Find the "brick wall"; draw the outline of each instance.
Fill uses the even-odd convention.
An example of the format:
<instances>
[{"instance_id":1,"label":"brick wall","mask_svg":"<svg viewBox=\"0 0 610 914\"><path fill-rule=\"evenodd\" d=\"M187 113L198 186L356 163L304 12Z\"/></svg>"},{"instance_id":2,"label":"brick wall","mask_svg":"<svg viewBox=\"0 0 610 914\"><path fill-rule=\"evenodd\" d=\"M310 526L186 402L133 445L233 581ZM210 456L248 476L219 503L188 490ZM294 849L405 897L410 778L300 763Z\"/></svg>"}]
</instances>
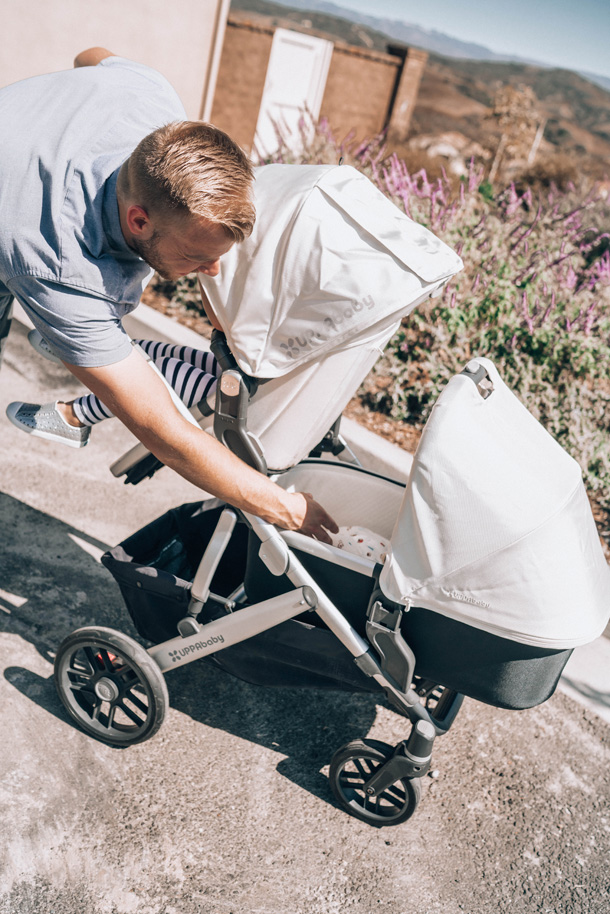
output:
<instances>
[{"instance_id":1,"label":"brick wall","mask_svg":"<svg viewBox=\"0 0 610 914\"><path fill-rule=\"evenodd\" d=\"M274 29L246 22L237 22L230 16L227 22L222 53L210 119L212 123L227 133L245 149L250 150L254 137L272 43Z\"/></svg>"},{"instance_id":2,"label":"brick wall","mask_svg":"<svg viewBox=\"0 0 610 914\"><path fill-rule=\"evenodd\" d=\"M402 62L399 58L335 44L320 113L321 117L327 118L336 136L341 140L352 130L360 140L380 132L386 124L391 99Z\"/></svg>"},{"instance_id":3,"label":"brick wall","mask_svg":"<svg viewBox=\"0 0 610 914\"><path fill-rule=\"evenodd\" d=\"M401 134L407 131L426 57L425 53L396 48L390 55L335 42L320 114L327 119L335 135L341 140L350 132L359 140L372 136L386 127ZM262 18L255 19L233 12L228 19L211 117L211 121L230 135L247 150L252 146L276 23ZM294 23L281 23L296 31Z\"/></svg>"}]
</instances>

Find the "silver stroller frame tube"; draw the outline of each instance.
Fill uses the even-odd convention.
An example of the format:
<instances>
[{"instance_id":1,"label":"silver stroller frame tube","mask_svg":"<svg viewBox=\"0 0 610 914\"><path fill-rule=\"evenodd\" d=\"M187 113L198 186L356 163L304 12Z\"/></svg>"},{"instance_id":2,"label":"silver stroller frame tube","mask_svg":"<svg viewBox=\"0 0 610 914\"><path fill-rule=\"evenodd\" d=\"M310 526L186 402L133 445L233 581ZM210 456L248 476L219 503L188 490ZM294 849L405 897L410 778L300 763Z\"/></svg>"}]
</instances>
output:
<instances>
[{"instance_id":1,"label":"silver stroller frame tube","mask_svg":"<svg viewBox=\"0 0 610 914\"><path fill-rule=\"evenodd\" d=\"M232 613L230 598L219 597L210 592L212 577L228 544L237 519L234 510L227 508L222 514L195 576L188 615L179 625L180 636L148 648L148 653L163 673L246 640L307 611L315 611L351 654L361 671L376 681L406 717L414 722L423 721L432 726L436 735L446 732L458 711L459 703L440 720L430 715L409 682L404 691L384 673L379 660L371 646L350 624L333 602L327 597L288 546L274 526L252 515L244 515L261 542L259 556L271 573L277 576L286 575L296 589ZM202 625L194 619L209 597L225 605L228 615Z\"/></svg>"}]
</instances>

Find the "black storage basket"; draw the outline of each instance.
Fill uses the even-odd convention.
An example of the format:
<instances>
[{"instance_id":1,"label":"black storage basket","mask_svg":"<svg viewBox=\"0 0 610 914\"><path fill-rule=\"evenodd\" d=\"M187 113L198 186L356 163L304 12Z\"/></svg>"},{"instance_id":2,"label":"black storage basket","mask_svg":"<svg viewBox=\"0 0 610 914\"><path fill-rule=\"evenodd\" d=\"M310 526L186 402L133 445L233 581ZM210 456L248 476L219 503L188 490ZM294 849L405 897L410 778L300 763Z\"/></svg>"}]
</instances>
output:
<instances>
[{"instance_id":1,"label":"black storage basket","mask_svg":"<svg viewBox=\"0 0 610 914\"><path fill-rule=\"evenodd\" d=\"M205 502L190 503L171 510L155 520L103 555L101 561L116 579L130 615L139 634L144 638L156 644L177 636L177 623L187 614L192 581L200 560L225 506L222 502L213 499ZM226 596L240 584L248 532L243 525L237 525L230 548L221 559L213 581L217 593Z\"/></svg>"},{"instance_id":2,"label":"black storage basket","mask_svg":"<svg viewBox=\"0 0 610 914\"><path fill-rule=\"evenodd\" d=\"M177 636L177 623L186 615L189 603L192 579L225 505L214 498L205 502L190 503L169 511L103 555L102 562L116 579L135 627L142 637L157 644ZM336 637L311 612L292 619L234 646L223 649L207 658L236 677L258 685L326 688L351 691L379 692L378 683L363 674L355 664L352 656ZM212 593L227 596L245 581L248 529L239 523L212 579ZM221 616L224 611L221 605L209 600L199 618L202 623ZM267 599L275 594L272 588L266 592L257 593L251 603ZM250 533L251 550L257 539Z\"/></svg>"}]
</instances>

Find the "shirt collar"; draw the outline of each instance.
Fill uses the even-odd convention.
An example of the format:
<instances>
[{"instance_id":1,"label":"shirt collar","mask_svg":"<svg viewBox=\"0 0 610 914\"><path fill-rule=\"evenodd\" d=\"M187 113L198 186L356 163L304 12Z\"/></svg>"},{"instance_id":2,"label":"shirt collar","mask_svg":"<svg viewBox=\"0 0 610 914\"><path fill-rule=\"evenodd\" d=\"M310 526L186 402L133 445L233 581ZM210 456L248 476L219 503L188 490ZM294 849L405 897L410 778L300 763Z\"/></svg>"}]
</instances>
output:
<instances>
[{"instance_id":1,"label":"shirt collar","mask_svg":"<svg viewBox=\"0 0 610 914\"><path fill-rule=\"evenodd\" d=\"M117 195L117 184L120 166L110 176L105 183L103 194L103 205L102 210L103 228L106 240L104 247L106 253L122 256L130 256L140 260L138 255L130 248L125 239L121 228Z\"/></svg>"}]
</instances>

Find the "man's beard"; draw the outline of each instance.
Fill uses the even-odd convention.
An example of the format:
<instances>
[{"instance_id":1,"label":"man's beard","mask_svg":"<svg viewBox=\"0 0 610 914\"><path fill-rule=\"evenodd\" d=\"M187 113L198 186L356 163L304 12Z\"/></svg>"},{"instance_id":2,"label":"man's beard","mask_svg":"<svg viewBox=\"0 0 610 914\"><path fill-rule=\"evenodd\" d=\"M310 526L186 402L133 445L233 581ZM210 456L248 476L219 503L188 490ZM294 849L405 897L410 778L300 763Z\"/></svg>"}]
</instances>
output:
<instances>
[{"instance_id":1,"label":"man's beard","mask_svg":"<svg viewBox=\"0 0 610 914\"><path fill-rule=\"evenodd\" d=\"M130 247L151 267L165 280L175 280L176 277L170 273L160 256L158 250L160 236L159 232L155 230L149 240L145 240L132 237Z\"/></svg>"}]
</instances>

